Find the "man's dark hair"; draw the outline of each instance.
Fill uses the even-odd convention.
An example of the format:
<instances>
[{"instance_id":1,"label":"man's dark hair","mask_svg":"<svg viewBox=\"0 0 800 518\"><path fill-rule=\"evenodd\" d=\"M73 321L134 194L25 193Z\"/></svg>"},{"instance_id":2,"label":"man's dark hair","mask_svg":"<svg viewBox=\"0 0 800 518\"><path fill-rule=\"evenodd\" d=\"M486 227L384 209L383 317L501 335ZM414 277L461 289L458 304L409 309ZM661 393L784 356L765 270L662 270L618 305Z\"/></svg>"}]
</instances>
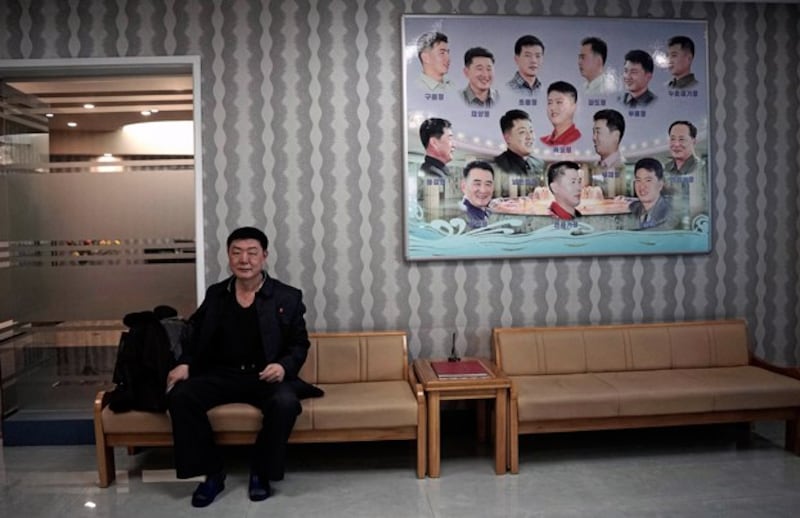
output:
<instances>
[{"instance_id":1,"label":"man's dark hair","mask_svg":"<svg viewBox=\"0 0 800 518\"><path fill-rule=\"evenodd\" d=\"M514 50L515 55L519 56L521 52L523 47L532 46L537 46L541 47L544 53L545 48L544 44L538 37L531 35L525 35L520 37L519 37L515 43Z\"/></svg>"},{"instance_id":2,"label":"man's dark hair","mask_svg":"<svg viewBox=\"0 0 800 518\"><path fill-rule=\"evenodd\" d=\"M624 57L624 61L628 61L632 63L637 63L641 65L644 71L649 73L653 73L654 69L654 63L652 58L650 54L643 50L635 49L637 50L632 50L626 53Z\"/></svg>"},{"instance_id":3,"label":"man's dark hair","mask_svg":"<svg viewBox=\"0 0 800 518\"><path fill-rule=\"evenodd\" d=\"M570 169L579 170L580 172L580 166L576 162L570 161L560 161L551 165L548 170L548 186L554 182L556 178L565 174L566 170Z\"/></svg>"},{"instance_id":4,"label":"man's dark hair","mask_svg":"<svg viewBox=\"0 0 800 518\"><path fill-rule=\"evenodd\" d=\"M467 50L464 57L464 63L466 67L469 67L473 59L479 57L485 57L491 59L494 64L494 57L492 53L488 50L482 47L474 47Z\"/></svg>"},{"instance_id":5,"label":"man's dark hair","mask_svg":"<svg viewBox=\"0 0 800 518\"><path fill-rule=\"evenodd\" d=\"M556 81L548 86L547 92L548 94L554 91L559 92L563 94L572 96L573 100L577 103L578 97L577 89L571 84L565 81Z\"/></svg>"},{"instance_id":6,"label":"man's dark hair","mask_svg":"<svg viewBox=\"0 0 800 518\"><path fill-rule=\"evenodd\" d=\"M597 37L588 37L581 40L581 45L589 45L593 53L600 55L602 60L603 64L605 64L607 57L607 45L605 41Z\"/></svg>"},{"instance_id":7,"label":"man's dark hair","mask_svg":"<svg viewBox=\"0 0 800 518\"><path fill-rule=\"evenodd\" d=\"M517 109L513 109L506 112L500 119L500 125L501 131L504 135L508 131L513 128L514 121L519 120L526 120L530 121L530 115L526 112L522 110Z\"/></svg>"},{"instance_id":8,"label":"man's dark hair","mask_svg":"<svg viewBox=\"0 0 800 518\"><path fill-rule=\"evenodd\" d=\"M668 129L668 135L674 126L679 125L686 125L689 129L690 134L691 138L696 139L697 135L697 129L695 125L688 121L682 120L678 120L671 123Z\"/></svg>"},{"instance_id":9,"label":"man's dark hair","mask_svg":"<svg viewBox=\"0 0 800 518\"><path fill-rule=\"evenodd\" d=\"M693 40L688 37L684 36L672 36L668 41L667 46L679 45L683 50L688 50L693 58L695 54L695 46Z\"/></svg>"},{"instance_id":10,"label":"man's dark hair","mask_svg":"<svg viewBox=\"0 0 800 518\"><path fill-rule=\"evenodd\" d=\"M229 250L232 243L235 241L251 239L256 240L260 243L262 249L266 251L268 247L268 239L264 232L254 227L241 227L236 229L228 236L226 245Z\"/></svg>"},{"instance_id":11,"label":"man's dark hair","mask_svg":"<svg viewBox=\"0 0 800 518\"><path fill-rule=\"evenodd\" d=\"M625 129L625 121L623 115L618 111L611 109L604 109L596 112L593 117L593 121L605 120L607 128L611 131L619 131L621 141L624 135Z\"/></svg>"},{"instance_id":12,"label":"man's dark hair","mask_svg":"<svg viewBox=\"0 0 800 518\"><path fill-rule=\"evenodd\" d=\"M663 180L663 168L662 163L655 159L647 157L639 160L635 163L634 169L634 173L640 169L644 169L650 171L654 173L658 179Z\"/></svg>"},{"instance_id":13,"label":"man's dark hair","mask_svg":"<svg viewBox=\"0 0 800 518\"><path fill-rule=\"evenodd\" d=\"M448 37L443 33L435 31L429 31L431 32L426 32L419 36L417 43L417 51L418 57L422 63L421 53L425 51L432 49L435 44L441 42L448 43Z\"/></svg>"},{"instance_id":14,"label":"man's dark hair","mask_svg":"<svg viewBox=\"0 0 800 518\"><path fill-rule=\"evenodd\" d=\"M441 138L446 128L451 128L451 123L447 120L439 118L428 118L420 126L419 132L421 141L424 149L426 149L431 138Z\"/></svg>"},{"instance_id":15,"label":"man's dark hair","mask_svg":"<svg viewBox=\"0 0 800 518\"><path fill-rule=\"evenodd\" d=\"M463 178L467 179L469 172L473 169L479 169L488 170L494 178L494 171L490 163L486 161L480 160L475 160L466 164L463 170Z\"/></svg>"}]
</instances>

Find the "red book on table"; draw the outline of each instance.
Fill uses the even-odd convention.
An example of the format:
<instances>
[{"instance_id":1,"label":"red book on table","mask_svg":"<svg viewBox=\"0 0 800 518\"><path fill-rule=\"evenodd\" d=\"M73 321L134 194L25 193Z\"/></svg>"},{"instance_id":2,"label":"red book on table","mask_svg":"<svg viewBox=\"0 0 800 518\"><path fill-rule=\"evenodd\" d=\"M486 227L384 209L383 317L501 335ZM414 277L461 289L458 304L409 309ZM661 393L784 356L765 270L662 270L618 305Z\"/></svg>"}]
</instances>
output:
<instances>
[{"instance_id":1,"label":"red book on table","mask_svg":"<svg viewBox=\"0 0 800 518\"><path fill-rule=\"evenodd\" d=\"M443 379L450 378L477 378L488 377L489 373L479 361L475 360L463 360L461 361L432 361L431 366L438 377Z\"/></svg>"}]
</instances>

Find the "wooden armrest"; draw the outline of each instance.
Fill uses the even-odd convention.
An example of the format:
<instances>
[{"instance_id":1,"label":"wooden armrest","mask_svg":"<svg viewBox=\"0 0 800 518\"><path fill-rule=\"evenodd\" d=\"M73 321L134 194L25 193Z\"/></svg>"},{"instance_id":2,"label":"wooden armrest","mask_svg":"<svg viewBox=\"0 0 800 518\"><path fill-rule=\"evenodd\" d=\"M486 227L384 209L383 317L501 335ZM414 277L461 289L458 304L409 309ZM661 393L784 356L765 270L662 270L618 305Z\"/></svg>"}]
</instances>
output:
<instances>
[{"instance_id":1,"label":"wooden armrest","mask_svg":"<svg viewBox=\"0 0 800 518\"><path fill-rule=\"evenodd\" d=\"M101 412L104 407L108 406L110 398L110 392L102 390L97 393L94 404L94 408L96 412Z\"/></svg>"},{"instance_id":2,"label":"wooden armrest","mask_svg":"<svg viewBox=\"0 0 800 518\"><path fill-rule=\"evenodd\" d=\"M800 368L796 367L786 367L773 364L750 353L750 364L773 372L791 377L796 379L800 379Z\"/></svg>"},{"instance_id":3,"label":"wooden armrest","mask_svg":"<svg viewBox=\"0 0 800 518\"><path fill-rule=\"evenodd\" d=\"M498 377L508 377L502 368L496 363L494 363L495 372Z\"/></svg>"},{"instance_id":4,"label":"wooden armrest","mask_svg":"<svg viewBox=\"0 0 800 518\"><path fill-rule=\"evenodd\" d=\"M516 384L514 380L513 379L509 379L510 383L509 396L509 400L514 400L514 401L518 399L518 389Z\"/></svg>"},{"instance_id":5,"label":"wooden armrest","mask_svg":"<svg viewBox=\"0 0 800 518\"><path fill-rule=\"evenodd\" d=\"M408 371L409 375L408 380L412 390L415 394L418 400L424 400L424 390L421 384L418 380L413 365L409 365Z\"/></svg>"}]
</instances>

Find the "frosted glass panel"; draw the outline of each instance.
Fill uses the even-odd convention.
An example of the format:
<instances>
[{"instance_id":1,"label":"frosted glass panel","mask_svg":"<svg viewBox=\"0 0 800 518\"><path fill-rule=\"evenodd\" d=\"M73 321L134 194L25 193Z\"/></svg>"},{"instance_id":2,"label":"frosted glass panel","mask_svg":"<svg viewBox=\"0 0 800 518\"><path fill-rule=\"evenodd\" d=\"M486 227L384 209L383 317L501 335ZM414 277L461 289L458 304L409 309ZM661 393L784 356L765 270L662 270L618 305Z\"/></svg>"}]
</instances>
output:
<instances>
[{"instance_id":1,"label":"frosted glass panel","mask_svg":"<svg viewBox=\"0 0 800 518\"><path fill-rule=\"evenodd\" d=\"M152 264L115 266L18 267L14 269L14 283L27 289L16 291L17 310L16 320L26 322L91 320L121 320L125 313L150 309L159 304L165 304L175 307L182 316L189 316L196 306L194 284L194 263L186 264Z\"/></svg>"},{"instance_id":2,"label":"frosted glass panel","mask_svg":"<svg viewBox=\"0 0 800 518\"><path fill-rule=\"evenodd\" d=\"M8 176L0 173L0 241L7 241L9 238L9 222L8 199Z\"/></svg>"},{"instance_id":3,"label":"frosted glass panel","mask_svg":"<svg viewBox=\"0 0 800 518\"><path fill-rule=\"evenodd\" d=\"M9 215L8 208L8 183L6 175L0 174L0 323L12 319L11 269L9 267L8 256Z\"/></svg>"},{"instance_id":4,"label":"frosted glass panel","mask_svg":"<svg viewBox=\"0 0 800 518\"><path fill-rule=\"evenodd\" d=\"M11 218L10 241L49 240L154 238L194 239L194 171L153 171L110 173L15 174L8 176L9 201Z\"/></svg>"},{"instance_id":5,"label":"frosted glass panel","mask_svg":"<svg viewBox=\"0 0 800 518\"><path fill-rule=\"evenodd\" d=\"M189 315L195 307L194 174L192 170L163 170L110 173L32 173L3 175L7 185L10 220L8 227L8 268L0 268L0 280L4 281L7 302L0 304L0 316L22 322L46 322L80 320L120 319L128 312L149 309L160 304L172 305L183 315Z\"/></svg>"}]
</instances>

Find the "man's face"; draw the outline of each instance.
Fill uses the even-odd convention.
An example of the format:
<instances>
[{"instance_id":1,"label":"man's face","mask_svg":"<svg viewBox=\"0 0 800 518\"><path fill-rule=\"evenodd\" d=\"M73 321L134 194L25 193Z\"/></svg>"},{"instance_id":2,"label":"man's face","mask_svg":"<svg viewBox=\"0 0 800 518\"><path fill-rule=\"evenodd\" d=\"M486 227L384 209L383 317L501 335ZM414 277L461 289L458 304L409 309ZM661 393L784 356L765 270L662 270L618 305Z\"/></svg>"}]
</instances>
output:
<instances>
[{"instance_id":1,"label":"man's face","mask_svg":"<svg viewBox=\"0 0 800 518\"><path fill-rule=\"evenodd\" d=\"M595 150L601 158L606 158L618 150L619 144L619 131L610 131L607 125L607 120L600 119L593 122L592 138Z\"/></svg>"},{"instance_id":2,"label":"man's face","mask_svg":"<svg viewBox=\"0 0 800 518\"><path fill-rule=\"evenodd\" d=\"M438 138L432 137L429 142L429 148L427 151L430 155L446 164L453 159L453 153L455 149L455 144L453 140L453 133L451 128L445 128L441 137Z\"/></svg>"},{"instance_id":3,"label":"man's face","mask_svg":"<svg viewBox=\"0 0 800 518\"><path fill-rule=\"evenodd\" d=\"M537 45L525 46L522 47L519 55L515 55L514 59L519 71L520 75L532 82L537 75L540 67L542 66L544 57L544 51L542 47Z\"/></svg>"},{"instance_id":4,"label":"man's face","mask_svg":"<svg viewBox=\"0 0 800 518\"><path fill-rule=\"evenodd\" d=\"M448 43L440 41L434 44L432 48L422 52L421 57L423 65L423 70L425 74L440 80L449 71L450 61L450 55Z\"/></svg>"},{"instance_id":5,"label":"man's face","mask_svg":"<svg viewBox=\"0 0 800 518\"><path fill-rule=\"evenodd\" d=\"M690 128L683 124L675 124L669 132L669 137L670 141L669 145L671 155L676 161L681 162L685 161L690 157L694 155L695 149L696 139L692 138L690 132Z\"/></svg>"},{"instance_id":6,"label":"man's face","mask_svg":"<svg viewBox=\"0 0 800 518\"><path fill-rule=\"evenodd\" d=\"M534 134L530 120L524 119L515 119L512 128L506 131L503 136L509 150L522 157L528 156L531 152L533 144Z\"/></svg>"},{"instance_id":7,"label":"man's face","mask_svg":"<svg viewBox=\"0 0 800 518\"><path fill-rule=\"evenodd\" d=\"M634 63L629 61L625 61L623 72L623 80L626 88L633 96L638 96L644 93L647 89L650 81L652 77L652 73L646 72L640 63Z\"/></svg>"},{"instance_id":8,"label":"man's face","mask_svg":"<svg viewBox=\"0 0 800 518\"><path fill-rule=\"evenodd\" d=\"M579 53L578 60L579 71L581 76L590 81L599 76L603 71L603 62L601 56L592 51L591 45L587 44L581 46Z\"/></svg>"},{"instance_id":9,"label":"man's face","mask_svg":"<svg viewBox=\"0 0 800 518\"><path fill-rule=\"evenodd\" d=\"M547 114L548 118L554 127L565 125L571 125L577 107L576 102L571 95L556 91L551 91L547 97Z\"/></svg>"},{"instance_id":10,"label":"man's face","mask_svg":"<svg viewBox=\"0 0 800 518\"><path fill-rule=\"evenodd\" d=\"M680 45L673 45L668 47L668 69L673 77L682 77L690 73L691 66L693 58L692 54L687 50L683 49Z\"/></svg>"},{"instance_id":11,"label":"man's face","mask_svg":"<svg viewBox=\"0 0 800 518\"><path fill-rule=\"evenodd\" d=\"M462 180L461 185L462 192L466 198L473 206L481 208L487 207L492 198L494 187L492 173L486 169L472 168L469 172L467 177Z\"/></svg>"},{"instance_id":12,"label":"man's face","mask_svg":"<svg viewBox=\"0 0 800 518\"><path fill-rule=\"evenodd\" d=\"M470 65L464 68L464 74L468 80L469 87L475 94L484 93L490 90L493 79L493 62L491 58L485 57L477 57L472 59Z\"/></svg>"},{"instance_id":13,"label":"man's face","mask_svg":"<svg viewBox=\"0 0 800 518\"><path fill-rule=\"evenodd\" d=\"M558 175L550 185L551 190L557 203L563 207L577 207L580 203L582 187L582 177L579 171L575 169L567 169L563 175Z\"/></svg>"},{"instance_id":14,"label":"man's face","mask_svg":"<svg viewBox=\"0 0 800 518\"><path fill-rule=\"evenodd\" d=\"M663 180L658 178L654 172L643 168L641 168L635 171L634 187L637 198L645 205L649 205L655 203L659 198L664 185Z\"/></svg>"},{"instance_id":15,"label":"man's face","mask_svg":"<svg viewBox=\"0 0 800 518\"><path fill-rule=\"evenodd\" d=\"M267 257L267 251L262 248L258 240L253 239L233 240L228 250L229 267L231 271L237 279L244 280L251 280L260 277Z\"/></svg>"}]
</instances>

